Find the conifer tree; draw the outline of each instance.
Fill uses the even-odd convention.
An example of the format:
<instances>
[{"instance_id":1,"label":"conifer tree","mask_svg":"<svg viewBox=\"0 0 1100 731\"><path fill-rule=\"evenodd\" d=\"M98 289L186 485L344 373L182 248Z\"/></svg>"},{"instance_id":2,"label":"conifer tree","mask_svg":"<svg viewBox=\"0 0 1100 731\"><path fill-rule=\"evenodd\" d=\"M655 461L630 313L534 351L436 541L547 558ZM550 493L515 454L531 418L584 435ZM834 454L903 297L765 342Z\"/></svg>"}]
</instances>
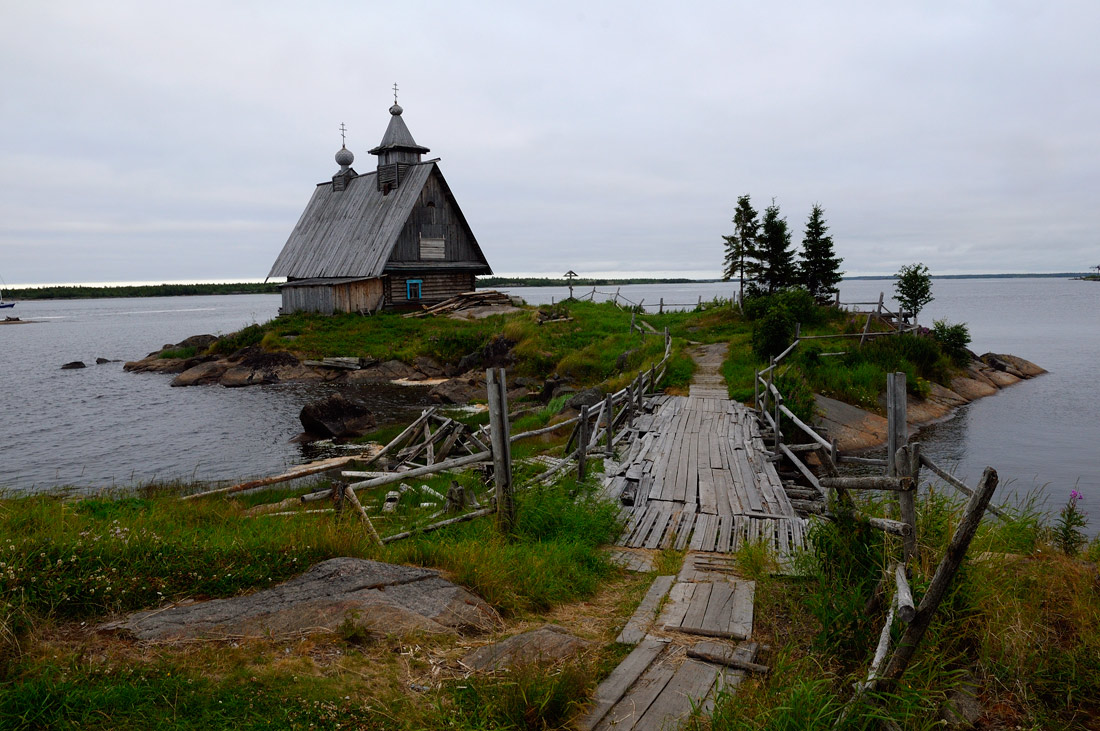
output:
<instances>
[{"instance_id":1,"label":"conifer tree","mask_svg":"<svg viewBox=\"0 0 1100 731\"><path fill-rule=\"evenodd\" d=\"M773 199L772 204L765 209L758 245L760 270L757 279L768 293L773 293L795 284L797 275L790 235L786 220L780 217L779 207Z\"/></svg>"},{"instance_id":2,"label":"conifer tree","mask_svg":"<svg viewBox=\"0 0 1100 731\"><path fill-rule=\"evenodd\" d=\"M746 194L739 197L733 220L734 234L722 237L726 241L723 280L728 281L737 275L740 282L740 301L744 300L744 278L754 276L756 271L757 241L759 228L758 213L752 206L750 196Z\"/></svg>"},{"instance_id":3,"label":"conifer tree","mask_svg":"<svg viewBox=\"0 0 1100 731\"><path fill-rule=\"evenodd\" d=\"M815 202L806 226L799 265L799 274L800 282L818 301L830 298L837 290L835 285L841 280L843 274L838 268L843 259L836 257L831 236L827 235L828 227L825 222L823 208Z\"/></svg>"}]
</instances>

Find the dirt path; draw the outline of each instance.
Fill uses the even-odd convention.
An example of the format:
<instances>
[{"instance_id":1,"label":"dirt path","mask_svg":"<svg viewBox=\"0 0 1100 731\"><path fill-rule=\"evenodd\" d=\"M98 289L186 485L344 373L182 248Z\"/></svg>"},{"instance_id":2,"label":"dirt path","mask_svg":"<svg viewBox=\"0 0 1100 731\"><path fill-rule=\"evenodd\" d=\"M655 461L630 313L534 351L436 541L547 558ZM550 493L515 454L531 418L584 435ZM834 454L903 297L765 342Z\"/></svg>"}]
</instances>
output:
<instances>
[{"instance_id":1,"label":"dirt path","mask_svg":"<svg viewBox=\"0 0 1100 731\"><path fill-rule=\"evenodd\" d=\"M720 371L728 350L728 343L715 343L717 344L702 345L692 348L689 353L698 366L691 383L689 395L694 397L715 398L728 398L728 388Z\"/></svg>"}]
</instances>

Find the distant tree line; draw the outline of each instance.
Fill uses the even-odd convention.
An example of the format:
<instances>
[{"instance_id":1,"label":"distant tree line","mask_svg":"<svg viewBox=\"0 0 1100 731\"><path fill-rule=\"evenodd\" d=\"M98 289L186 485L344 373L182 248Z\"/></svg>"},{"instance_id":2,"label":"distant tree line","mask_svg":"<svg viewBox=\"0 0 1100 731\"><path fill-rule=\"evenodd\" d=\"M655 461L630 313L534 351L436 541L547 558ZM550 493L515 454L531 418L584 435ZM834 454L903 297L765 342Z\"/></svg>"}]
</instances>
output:
<instances>
[{"instance_id":1,"label":"distant tree line","mask_svg":"<svg viewBox=\"0 0 1100 731\"><path fill-rule=\"evenodd\" d=\"M836 287L843 275L839 267L843 260L836 256L821 205L814 204L808 219L797 261L787 223L774 199L766 209L762 221L747 194L739 197L733 219L734 233L724 237L725 251L723 278L727 281L737 276L741 281L741 298L745 298L745 280L749 281L749 297L758 294L771 294L793 287L805 288L816 300L826 300L836 293Z\"/></svg>"},{"instance_id":2,"label":"distant tree line","mask_svg":"<svg viewBox=\"0 0 1100 731\"><path fill-rule=\"evenodd\" d=\"M6 299L15 300L31 300L109 298L176 296L247 294L263 294L278 293L278 283L219 283L215 284L169 284L96 287L86 286L51 286L4 290Z\"/></svg>"},{"instance_id":3,"label":"distant tree line","mask_svg":"<svg viewBox=\"0 0 1100 731\"><path fill-rule=\"evenodd\" d=\"M476 283L478 287L528 287L553 286L568 286L571 282L564 278L530 277L490 277L477 277ZM643 284L677 284L694 283L707 280L697 280L685 278L626 278L622 279L608 278L591 278L577 277L572 279L571 283L574 287Z\"/></svg>"}]
</instances>

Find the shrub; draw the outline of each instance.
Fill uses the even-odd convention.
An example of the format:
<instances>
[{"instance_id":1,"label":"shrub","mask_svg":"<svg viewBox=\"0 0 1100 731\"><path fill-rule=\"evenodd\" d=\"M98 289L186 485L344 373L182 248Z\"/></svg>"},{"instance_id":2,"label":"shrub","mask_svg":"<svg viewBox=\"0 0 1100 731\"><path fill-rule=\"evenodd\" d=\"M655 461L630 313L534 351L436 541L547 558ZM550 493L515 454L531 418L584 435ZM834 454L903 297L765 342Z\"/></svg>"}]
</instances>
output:
<instances>
[{"instance_id":1,"label":"shrub","mask_svg":"<svg viewBox=\"0 0 1100 731\"><path fill-rule=\"evenodd\" d=\"M780 305L773 305L761 319L754 323L752 339L753 351L759 359L766 360L778 354L788 347L793 339L795 324L794 318L786 308Z\"/></svg>"},{"instance_id":2,"label":"shrub","mask_svg":"<svg viewBox=\"0 0 1100 731\"><path fill-rule=\"evenodd\" d=\"M942 351L956 366L965 367L969 361L970 355L968 348L971 338L967 325L963 323L949 324L946 319L935 320L931 333L932 338L939 344Z\"/></svg>"},{"instance_id":3,"label":"shrub","mask_svg":"<svg viewBox=\"0 0 1100 731\"><path fill-rule=\"evenodd\" d=\"M221 337L211 345L208 352L212 354L231 354L242 348L258 344L262 341L265 334L264 326L254 323L239 331Z\"/></svg>"}]
</instances>

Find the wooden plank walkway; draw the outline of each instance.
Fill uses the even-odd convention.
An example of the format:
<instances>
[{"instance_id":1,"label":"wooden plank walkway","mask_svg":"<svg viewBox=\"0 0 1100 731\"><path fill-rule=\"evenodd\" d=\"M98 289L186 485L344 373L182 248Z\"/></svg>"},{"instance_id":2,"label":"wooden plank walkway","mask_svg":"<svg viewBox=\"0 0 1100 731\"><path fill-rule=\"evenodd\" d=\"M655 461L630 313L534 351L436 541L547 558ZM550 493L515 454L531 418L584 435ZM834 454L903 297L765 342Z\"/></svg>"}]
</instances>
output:
<instances>
[{"instance_id":1,"label":"wooden plank walkway","mask_svg":"<svg viewBox=\"0 0 1100 731\"><path fill-rule=\"evenodd\" d=\"M688 656L688 647L705 640L710 656L721 654L754 661L758 646L751 640L755 583L737 577L731 554L747 543L766 543L784 564L805 545L806 522L796 515L766 450L755 415L742 404L729 400L718 370L725 352L721 346L703 346L695 356L700 366L688 397L658 396L648 402L654 413L634 419L635 434L622 464L605 481L611 498L633 495L633 504L623 509L627 525L618 542L618 560L626 566L642 565L638 555L649 549L689 549L679 576L659 576L617 639L636 648L597 689L593 708L577 725L587 730L626 729L650 731L677 728L695 708L709 713L720 690L731 692L741 681L744 672Z\"/></svg>"},{"instance_id":2,"label":"wooden plank walkway","mask_svg":"<svg viewBox=\"0 0 1100 731\"><path fill-rule=\"evenodd\" d=\"M661 398L653 417L637 423L638 434L617 474L609 476L619 492L629 492L635 496L619 545L634 548L671 548L730 553L746 543L768 543L782 561L805 544L805 522L795 514L773 464L769 461L754 413L743 405L728 399L694 396Z\"/></svg>"}]
</instances>

